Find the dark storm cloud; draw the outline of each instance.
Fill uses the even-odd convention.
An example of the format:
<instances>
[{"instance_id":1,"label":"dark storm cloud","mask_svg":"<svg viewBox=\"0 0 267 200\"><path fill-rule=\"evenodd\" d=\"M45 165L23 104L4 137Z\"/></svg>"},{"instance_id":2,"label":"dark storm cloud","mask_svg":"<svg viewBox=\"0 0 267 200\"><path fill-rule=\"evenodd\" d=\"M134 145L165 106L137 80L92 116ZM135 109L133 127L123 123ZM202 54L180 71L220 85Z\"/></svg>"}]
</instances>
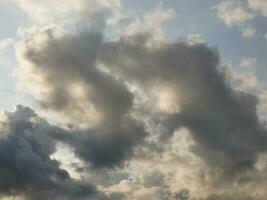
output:
<instances>
[{"instance_id":1,"label":"dark storm cloud","mask_svg":"<svg viewBox=\"0 0 267 200\"><path fill-rule=\"evenodd\" d=\"M96 193L96 190L93 186L71 179L67 171L59 168L59 163L55 160L51 159L50 156L55 150L55 141L49 137L48 133L57 131L57 128L51 126L45 121L37 116L34 111L29 108L21 106L17 106L15 112L6 112L5 115L8 118L2 123L5 127L4 135L0 140L0 195L15 195L21 195L28 199L53 199L59 197L69 199L87 197Z\"/></svg>"}]
</instances>

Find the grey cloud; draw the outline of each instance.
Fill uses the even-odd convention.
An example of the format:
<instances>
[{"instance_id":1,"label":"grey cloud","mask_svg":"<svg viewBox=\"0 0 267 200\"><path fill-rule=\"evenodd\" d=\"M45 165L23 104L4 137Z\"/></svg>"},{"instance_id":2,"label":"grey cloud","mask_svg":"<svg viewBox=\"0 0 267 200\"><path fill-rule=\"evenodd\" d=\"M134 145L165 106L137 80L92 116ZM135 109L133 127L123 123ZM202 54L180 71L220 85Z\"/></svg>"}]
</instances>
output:
<instances>
[{"instance_id":1,"label":"grey cloud","mask_svg":"<svg viewBox=\"0 0 267 200\"><path fill-rule=\"evenodd\" d=\"M207 198L207 200L253 200L253 198L246 196L233 196L224 194L222 195L212 195Z\"/></svg>"},{"instance_id":2,"label":"grey cloud","mask_svg":"<svg viewBox=\"0 0 267 200\"><path fill-rule=\"evenodd\" d=\"M180 190L176 195L175 193L175 198L179 200L189 200L190 196L189 194L190 194L188 190L187 189L184 189Z\"/></svg>"},{"instance_id":3,"label":"grey cloud","mask_svg":"<svg viewBox=\"0 0 267 200\"><path fill-rule=\"evenodd\" d=\"M243 195L229 194L214 194L210 195L206 198L194 198L190 197L190 191L186 189L181 189L175 196L175 198L178 200L253 200L253 198L248 196Z\"/></svg>"},{"instance_id":4,"label":"grey cloud","mask_svg":"<svg viewBox=\"0 0 267 200\"><path fill-rule=\"evenodd\" d=\"M145 94L150 92L151 88L160 88L160 83L167 84L174 87L179 99L180 111L177 113L167 115L163 121L165 125L171 133L180 126L185 126L190 130L197 144L194 149L195 153L199 155L203 158L212 166L221 168L229 173L236 172L243 168L245 169L253 167L259 153L266 151L266 130L263 123L259 121L256 111L257 100L255 96L246 93L233 90L227 80L223 72L219 67L219 57L216 50L208 47L204 44L191 46L181 42L173 43L165 43L153 48L147 47L146 43L148 35L145 37L141 35L143 40L140 40L140 36L131 38L123 38L117 41L105 43L104 51L101 61L112 71L123 79L135 84L140 85Z\"/></svg>"},{"instance_id":5,"label":"grey cloud","mask_svg":"<svg viewBox=\"0 0 267 200\"><path fill-rule=\"evenodd\" d=\"M101 34L93 31L66 35L60 38L54 38L53 34L53 30L49 29L42 33L48 38L43 48L31 44L32 40L25 43L25 50L23 53L23 57L34 65L34 69L39 72L39 76L46 78L43 87L50 88L43 99L37 100L43 108L56 112L62 112L67 116L74 120L75 116L71 116L75 111L81 119L89 128L78 129L72 127L73 134L54 134L56 138L68 143L75 148L76 154L86 161L89 161L91 166L98 167L114 166L117 164L122 164L132 152L132 148L140 139L144 137L145 132L141 124L129 116L129 112L133 103L133 96L124 84L116 79L112 76L100 70L97 62L103 41ZM100 116L96 124L90 127L90 120L87 118L93 117L94 113L89 113L90 116L84 114L89 107L83 106L89 104L93 107ZM70 89L71 84L79 84L82 83L82 91L84 95L83 101L79 101L79 97L71 96L75 91Z\"/></svg>"},{"instance_id":6,"label":"grey cloud","mask_svg":"<svg viewBox=\"0 0 267 200\"><path fill-rule=\"evenodd\" d=\"M144 131L142 126L137 126L126 121L122 121L123 126L114 127L117 129L111 130L91 129L90 130L74 132L64 133L60 133L54 134L54 137L59 140L67 143L74 147L74 150L77 155L84 160L89 162L90 166L95 168L104 167L114 167L123 164L125 160L129 159L130 155L132 155L132 149L144 135Z\"/></svg>"},{"instance_id":7,"label":"grey cloud","mask_svg":"<svg viewBox=\"0 0 267 200\"><path fill-rule=\"evenodd\" d=\"M99 51L103 41L102 34L93 31L88 33L81 32L76 35L68 34L59 39L53 38L53 30L49 29L42 33L43 34L48 37L45 47L41 49L37 46L25 44L24 58L32 63L36 69L41 71L41 74L36 74L46 78L45 84L50 88L48 95L45 99L41 99L39 103L46 108L55 110L58 112L72 107L76 108L76 99L72 100L69 96L70 94L68 90L72 84L82 82L87 100L95 106L98 112L104 112L103 116L105 123L110 123L111 118L115 118L120 117L125 114L131 105L133 98L132 94L128 91L124 85L119 82L113 77L101 72L97 67L97 62ZM72 90L71 92L76 92Z\"/></svg>"}]
</instances>

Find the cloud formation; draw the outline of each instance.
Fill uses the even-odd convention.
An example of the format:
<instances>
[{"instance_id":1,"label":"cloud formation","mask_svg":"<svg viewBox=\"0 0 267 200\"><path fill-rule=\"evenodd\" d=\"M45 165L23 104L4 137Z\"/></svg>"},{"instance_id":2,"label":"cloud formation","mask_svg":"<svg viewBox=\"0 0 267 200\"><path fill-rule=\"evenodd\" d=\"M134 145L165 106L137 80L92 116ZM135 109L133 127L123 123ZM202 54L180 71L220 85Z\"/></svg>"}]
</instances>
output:
<instances>
[{"instance_id":1,"label":"cloud formation","mask_svg":"<svg viewBox=\"0 0 267 200\"><path fill-rule=\"evenodd\" d=\"M147 137L151 137L159 132L158 146L173 135L174 131L185 126L190 132L195 143L191 150L205 162L212 172L217 174L220 179L232 179L249 170L253 170L260 154L266 152L266 130L263 123L258 119L256 107L258 102L256 97L251 94L239 91L235 91L227 80L226 75L220 65L217 51L203 44L191 45L184 42L171 43L159 41L156 46L149 45L151 33L141 33L130 36L126 36L116 40L108 40L100 33L92 31L66 34L55 36L54 30L50 29L39 33L18 46L18 50L21 62L28 65L21 65L21 71L25 70L24 78L31 77L27 83L30 90L38 90L39 94L35 96L38 102L46 109L64 116L68 122L74 122L69 125L73 133L54 134L56 138L71 145L78 156L89 163L89 167L113 167L130 160L134 149L139 148L138 144L146 144L142 142L146 135L143 126L148 130L152 130ZM137 93L130 87L134 87L143 93L140 101ZM44 38L40 46L38 38ZM157 129L156 124L164 130ZM76 116L80 117L78 121L75 121ZM154 152L155 148L147 147ZM142 101L145 97L148 101ZM92 120L96 115L96 119Z\"/></svg>"},{"instance_id":2,"label":"cloud formation","mask_svg":"<svg viewBox=\"0 0 267 200\"><path fill-rule=\"evenodd\" d=\"M75 147L77 154L86 160L90 161L92 165L98 166L107 165L111 166L125 157L130 151L131 147L136 141L144 136L145 132L140 124L130 117L130 109L133 103L133 96L127 88L125 84L120 82L108 73L103 71L98 64L99 51L100 51L103 41L101 34L93 32L84 33L80 33L76 35L65 35L59 38L54 38L53 31L49 29L41 33L47 39L42 49L41 45L37 45L35 40L29 41L22 47L22 53L21 58L29 63L24 72L30 72L32 78L29 87L34 90L38 90L37 100L43 108L59 114L67 119L70 127L81 129L78 134L58 137L65 140ZM61 76L64 76L64 81L62 82Z\"/></svg>"},{"instance_id":3,"label":"cloud formation","mask_svg":"<svg viewBox=\"0 0 267 200\"><path fill-rule=\"evenodd\" d=\"M192 135L199 145L196 152L205 158L211 164L219 167L239 170L243 167L252 167L256 160L258 153L265 151L266 141L266 132L263 125L258 119L256 111L257 99L253 95L235 91L230 86L227 82L224 74L219 70L219 59L217 53L203 44L192 46L182 43L164 44L160 47L151 49L145 47L145 41L139 41L138 37L132 40L122 39L118 41L107 44L106 56L103 59L106 65L113 69L115 74L120 75L130 82L140 84L145 93L147 94L154 90L159 91L159 88L166 85L167 95L174 95L170 92L174 92L176 103L180 109L166 117L166 125L172 131L181 126L185 126L192 131ZM174 91L168 92L169 88L175 88Z\"/></svg>"},{"instance_id":4,"label":"cloud formation","mask_svg":"<svg viewBox=\"0 0 267 200\"><path fill-rule=\"evenodd\" d=\"M159 6L156 11L146 14L143 20L133 20L123 25L123 31L113 35L102 27L102 23L107 21L105 13L120 6L120 1L91 1L79 0L76 6L82 6L72 8L69 0L62 5L57 2L48 1L44 4L38 1L18 0L16 1L34 20L55 22L63 17L74 15L99 26L91 26L75 31L56 25L33 29L16 44L16 50L19 66L14 73L22 88L36 100L43 114L48 115L53 126L29 108L17 105L16 110L3 113L0 122L0 191L3 196L19 196L29 199L59 199L97 199L170 200L174 199L187 200L260 200L266 196L265 186L267 185L266 168L267 133L265 123L259 119L257 111L258 102L257 95L234 89L231 78L226 69L222 67L217 49L203 42L198 34L192 35L185 41L172 42L165 39L161 25L174 16L173 10L165 10ZM73 155L82 160L79 164L69 161L68 166L72 166L80 176L76 179L72 178L59 160L54 159L53 154L61 152L55 147L59 142L67 146ZM227 1L224 5L216 6L219 12L231 10L235 13L229 17L222 13L222 17L229 26L249 20L255 16L235 7ZM246 68L255 64L256 60L244 59L240 64ZM51 12L51 19L46 19L47 12ZM23 7L25 1L29 6Z\"/></svg>"}]
</instances>

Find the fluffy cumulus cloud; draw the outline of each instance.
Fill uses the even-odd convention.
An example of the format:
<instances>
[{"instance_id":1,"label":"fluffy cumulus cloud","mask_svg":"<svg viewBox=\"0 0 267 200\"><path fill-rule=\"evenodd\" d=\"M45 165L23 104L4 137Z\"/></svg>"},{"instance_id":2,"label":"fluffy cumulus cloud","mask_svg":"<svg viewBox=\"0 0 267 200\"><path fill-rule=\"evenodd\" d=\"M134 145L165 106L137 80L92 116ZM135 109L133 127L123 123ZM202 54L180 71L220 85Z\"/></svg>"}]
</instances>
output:
<instances>
[{"instance_id":1,"label":"fluffy cumulus cloud","mask_svg":"<svg viewBox=\"0 0 267 200\"><path fill-rule=\"evenodd\" d=\"M214 6L212 8L216 13L219 19L223 21L227 26L232 27L237 27L241 30L243 38L251 38L257 36L261 36L264 40L264 31L253 28L253 25L257 26L257 20L259 16L262 17L266 18L267 16L267 2L264 0L238 0L232 1L234 0L227 0L225 1L221 0L223 1L218 1L218 3Z\"/></svg>"},{"instance_id":2,"label":"fluffy cumulus cloud","mask_svg":"<svg viewBox=\"0 0 267 200\"><path fill-rule=\"evenodd\" d=\"M239 25L239 24L252 19L254 18L254 14L246 10L245 9L242 5L240 1L234 1L231 0L227 1L220 1L214 8L217 12L218 13L218 17L227 25L230 26Z\"/></svg>"},{"instance_id":3,"label":"fluffy cumulus cloud","mask_svg":"<svg viewBox=\"0 0 267 200\"><path fill-rule=\"evenodd\" d=\"M143 19L134 19L124 23L121 32L114 36L106 33L105 28L100 30L91 25L83 30L72 30L56 25L33 29L16 43L16 50L19 66L14 73L21 88L35 99L39 106L38 110L45 116L49 116L50 123L30 108L19 105L14 111L6 111L0 114L0 194L4 197L14 197L32 199L40 198L45 200L52 199L61 200L65 199L154 200L260 200L266 198L267 172L267 130L264 122L259 119L257 107L259 100L253 90L234 89L232 79L220 62L219 54L215 48L207 46L198 34L189 36L187 40L172 42L165 39L162 25L174 16L173 11L163 9L160 4L154 12L147 13ZM95 24L102 23L94 13L98 13L107 20L101 12L121 6L120 2L78 0L74 7L67 8L70 2L66 1L60 9L55 9L58 2L46 1L46 2L18 0L18 5L28 2L30 7L21 7L39 20L49 11L56 22L61 16L76 15ZM243 10L236 9L234 19L227 19L227 23L234 24L244 20L250 19ZM257 62L253 58L242 59L240 66L248 71ZM87 15L80 15L82 7ZM236 75L236 84L241 82Z\"/></svg>"}]
</instances>

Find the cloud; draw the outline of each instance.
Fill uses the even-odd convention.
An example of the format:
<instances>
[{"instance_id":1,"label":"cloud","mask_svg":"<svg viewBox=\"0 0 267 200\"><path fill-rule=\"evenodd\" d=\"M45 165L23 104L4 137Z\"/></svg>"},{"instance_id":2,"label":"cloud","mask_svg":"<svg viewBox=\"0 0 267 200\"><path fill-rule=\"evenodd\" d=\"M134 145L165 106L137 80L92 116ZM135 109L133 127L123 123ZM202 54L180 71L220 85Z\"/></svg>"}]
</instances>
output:
<instances>
[{"instance_id":1,"label":"cloud","mask_svg":"<svg viewBox=\"0 0 267 200\"><path fill-rule=\"evenodd\" d=\"M232 77L232 81L233 87L239 90L240 90L251 93L257 96L261 93L264 93L265 90L263 86L258 79L255 74L255 66L257 62L257 59L255 58L242 58L239 65L240 66L240 70L238 71L234 71L233 69Z\"/></svg>"},{"instance_id":2,"label":"cloud","mask_svg":"<svg viewBox=\"0 0 267 200\"><path fill-rule=\"evenodd\" d=\"M126 180L120 182L120 183L109 188L109 192L110 191L114 193L116 192L124 194L125 198L126 199L143 200L141 199L156 200L167 200L171 198L171 196L168 190L165 189L160 187L150 187L152 188L145 187L141 184L136 183L129 181L124 181Z\"/></svg>"},{"instance_id":3,"label":"cloud","mask_svg":"<svg viewBox=\"0 0 267 200\"><path fill-rule=\"evenodd\" d=\"M243 29L242 35L244 36L242 37L248 38L252 38L254 35L255 37L256 31L257 30L250 27L246 27L248 28Z\"/></svg>"},{"instance_id":4,"label":"cloud","mask_svg":"<svg viewBox=\"0 0 267 200\"><path fill-rule=\"evenodd\" d=\"M76 20L80 20L84 18L97 18L101 15L105 13L107 14L111 13L116 10L120 10L121 6L120 0L114 0L110 1L106 0L78 0L73 3L73 1L69 0L56 1L50 0L45 1L37 0L14 0L19 7L26 12L29 17L34 20L41 23L51 23L57 21L57 22L61 21ZM99 19L99 23L102 19Z\"/></svg>"},{"instance_id":5,"label":"cloud","mask_svg":"<svg viewBox=\"0 0 267 200\"><path fill-rule=\"evenodd\" d=\"M200 34L190 34L187 36L187 40L188 44L193 45L203 43L204 41L201 36Z\"/></svg>"},{"instance_id":6,"label":"cloud","mask_svg":"<svg viewBox=\"0 0 267 200\"><path fill-rule=\"evenodd\" d=\"M158 88L172 86L175 88L174 93L179 100L177 103L180 108L180 112L167 115L165 124L171 132L182 125L189 129L197 143L195 152L205 159L211 165L222 168L229 172L236 172L242 169L251 168L257 158L258 153L265 151L265 145L266 139L264 126L258 119L256 111L257 100L255 96L246 93L235 91L227 83L223 73L218 71L219 61L217 53L213 50L201 44L190 47L186 44L180 43L165 44L157 48L150 49L144 46L145 42L133 39L122 38L121 40L107 44L106 51L103 55L104 64L116 74L133 84L140 85L141 90L144 90L146 95L151 95L152 99L148 103L155 102L152 104L157 105L156 99L153 99L153 90L158 91Z\"/></svg>"},{"instance_id":7,"label":"cloud","mask_svg":"<svg viewBox=\"0 0 267 200\"><path fill-rule=\"evenodd\" d=\"M250 7L256 11L259 11L263 16L267 17L267 2L263 0L248 0L248 5L249 3Z\"/></svg>"},{"instance_id":8,"label":"cloud","mask_svg":"<svg viewBox=\"0 0 267 200\"><path fill-rule=\"evenodd\" d=\"M243 1L237 0L235 1L230 0L226 1L219 1L216 5L212 7L212 10L215 10L218 16L227 26L232 27L237 27L241 30L243 38L250 38L254 37L258 32L260 34L257 34L261 36L265 34L260 30L256 30L255 28L250 27L250 25L256 22L258 16L261 16L266 17L267 15L267 5L266 1L262 0L251 0ZM265 39L264 36L263 39Z\"/></svg>"},{"instance_id":9,"label":"cloud","mask_svg":"<svg viewBox=\"0 0 267 200\"><path fill-rule=\"evenodd\" d=\"M159 2L153 11L147 12L144 15L141 19L137 17L129 23L123 28L123 35L134 35L142 33L150 32L152 37L157 41L160 40L164 40L165 38L163 26L169 21L173 19L175 17L175 13L174 10L170 9L164 9L163 4Z\"/></svg>"},{"instance_id":10,"label":"cloud","mask_svg":"<svg viewBox=\"0 0 267 200\"><path fill-rule=\"evenodd\" d=\"M257 59L255 58L243 58L241 61L240 65L241 67L249 69L250 68L254 67L257 62Z\"/></svg>"},{"instance_id":11,"label":"cloud","mask_svg":"<svg viewBox=\"0 0 267 200\"><path fill-rule=\"evenodd\" d=\"M58 116L66 119L63 123L68 123L70 127L78 128L79 134L58 136L66 142L74 146L76 153L91 164L97 167L104 166L112 166L127 158L131 151L132 146L145 135L145 132L140 124L130 117L130 110L134 100L132 95L124 83L119 81L108 73L101 70L98 60L99 55L103 42L102 34L95 32L83 32L75 34L67 34L62 36L56 37L53 29L48 29L32 37L17 48L22 63L21 70L22 78L29 78L24 82L39 103L44 109L59 115ZM64 81L60 78L64 75ZM42 38L40 42L37 38Z\"/></svg>"},{"instance_id":12,"label":"cloud","mask_svg":"<svg viewBox=\"0 0 267 200\"><path fill-rule=\"evenodd\" d=\"M219 2L216 6L212 7L217 11L218 16L227 26L231 26L238 25L242 23L253 19L255 16L253 13L249 12L243 8L241 3L239 1L235 1L229 0L231 1L223 1Z\"/></svg>"},{"instance_id":13,"label":"cloud","mask_svg":"<svg viewBox=\"0 0 267 200\"><path fill-rule=\"evenodd\" d=\"M1 130L5 132L5 135L0 138L0 167L1 171L0 180L0 195L5 196L13 195L14 196L18 195L30 199L52 199L60 197L68 199L77 199L90 196L96 194L96 189L91 185L71 179L67 171L59 168L59 163L55 160L51 159L50 156L55 150L55 140L49 137L49 133L59 131L56 127L51 126L43 119L37 116L35 112L29 108L18 105L13 112L7 112L3 113L4 118L1 123Z\"/></svg>"},{"instance_id":14,"label":"cloud","mask_svg":"<svg viewBox=\"0 0 267 200\"><path fill-rule=\"evenodd\" d=\"M210 183L213 189L230 180L238 182L238 178L248 171L253 171L258 160L258 156L266 152L266 130L263 123L257 118L257 99L254 95L233 89L220 65L218 54L216 50L203 44L191 45L185 42L154 41L157 45L152 46L148 45L153 38L153 34L149 32L123 36L113 40L103 37L102 33L92 30L81 32L68 32L58 33L56 28L48 28L33 34L20 43L17 47L17 53L20 63L20 68L16 75L32 94L43 109L56 115L62 119L61 123L66 123L69 131L52 133L52 137L71 146L78 157L87 163L90 170L125 167L125 164L139 157L151 155L147 152L161 152L165 142L172 138L176 130L183 127L188 130L194 143L191 147L192 153L204 162L204 166L209 170ZM134 192L130 198L153 198L159 184L164 184L164 178L153 175L154 180L145 175L142 179L137 194ZM171 192L167 185L164 194ZM156 141L153 143L147 140L152 138ZM206 195L214 192L206 191Z\"/></svg>"},{"instance_id":15,"label":"cloud","mask_svg":"<svg viewBox=\"0 0 267 200\"><path fill-rule=\"evenodd\" d=\"M264 119L266 114L266 93L267 95L266 89L264 85L257 77L256 74L255 66L257 62L257 58L242 58L240 63L239 66L240 66L239 70L234 70L232 66L228 66L230 67L232 72L230 76L231 76L231 80L233 87L237 90L239 90L250 93L254 95L258 98L259 104L258 102L257 108L258 114L260 118Z\"/></svg>"},{"instance_id":16,"label":"cloud","mask_svg":"<svg viewBox=\"0 0 267 200\"><path fill-rule=\"evenodd\" d=\"M0 134L3 141L3 149L10 151L11 158L2 157L12 164L2 164L3 171L8 171L7 176L3 176L3 183L8 183L9 175L22 176L16 167L10 172L9 166L13 165L15 159L13 153L19 156L23 172L26 177L19 185L13 184L4 187L3 191L18 190L25 196L34 199L39 192L44 199L50 199L51 192L55 199L93 198L97 199L164 199L168 200L175 197L182 199L229 199L238 200L252 197L258 199L265 196L266 177L260 175L266 173L265 158L267 141L265 124L259 118L257 112L258 100L255 94L234 89L224 68L222 68L217 50L204 44L198 35L190 35L191 42L185 41L172 42L165 40L162 25L174 15L173 11L163 9L159 6L156 11L146 14L142 20L130 21L126 29L114 37L106 36L104 29L96 30L92 27L82 31L65 30L56 26L33 30L22 36L22 40L15 46L20 67L14 72L21 87L34 98L44 113L53 115L52 120L56 125L52 126L36 115L33 110L19 106L14 118L10 118L13 112L9 112L2 120L16 121L16 127L11 134L7 125L1 122ZM78 180L74 180L59 162L60 158L54 156L58 152L55 145L59 142L67 146L74 156L83 163L79 167L76 162L70 164L78 174ZM225 2L217 7L218 11L233 11L234 15L228 16L222 14L229 26L238 24L255 17L232 3ZM57 3L47 1L39 13L44 17L47 10L53 10ZM57 10L50 15L55 18L72 14L73 10L64 9L67 14ZM255 59L247 58L240 63L244 68L255 64ZM24 142L14 146L12 150L8 148L13 142L12 133ZM29 2L30 6L23 9L31 9L38 11L39 2ZM30 190L22 184L30 185L34 189ZM81 11L74 8L74 14ZM69 5L67 0L63 7ZM93 19L96 24L100 21ZM33 167L28 167L29 162Z\"/></svg>"}]
</instances>

